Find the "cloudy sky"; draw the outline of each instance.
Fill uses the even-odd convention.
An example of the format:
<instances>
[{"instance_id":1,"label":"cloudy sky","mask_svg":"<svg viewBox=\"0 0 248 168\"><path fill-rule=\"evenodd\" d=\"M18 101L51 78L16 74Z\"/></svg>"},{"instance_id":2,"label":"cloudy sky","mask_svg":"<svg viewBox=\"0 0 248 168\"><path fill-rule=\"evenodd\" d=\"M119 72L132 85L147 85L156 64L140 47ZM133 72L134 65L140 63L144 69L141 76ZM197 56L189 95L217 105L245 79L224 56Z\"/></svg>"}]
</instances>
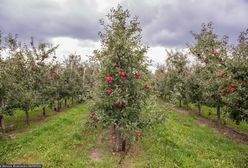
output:
<instances>
[{"instance_id":1,"label":"cloudy sky","mask_svg":"<svg viewBox=\"0 0 248 168\"><path fill-rule=\"evenodd\" d=\"M99 38L97 34L102 28L99 24L99 19L104 18L111 7L115 7L119 4L130 10L132 15L137 15L141 23L143 39L143 43L150 46L149 52L147 54L150 58L154 60L154 64L163 62L165 58L165 48L178 48L183 49L186 47L185 43L192 42L192 38L189 32L191 31L198 32L202 23L213 22L217 33L220 35L229 35L231 43L235 43L240 32L248 28L248 0L0 0L0 30L4 33L8 33L19 34L20 39L27 40L30 36L34 36L37 41L50 42L54 44L61 44L57 52L61 58L70 53L76 53L82 55L83 58L86 59L85 55L89 55L95 49L100 48Z\"/></svg>"}]
</instances>

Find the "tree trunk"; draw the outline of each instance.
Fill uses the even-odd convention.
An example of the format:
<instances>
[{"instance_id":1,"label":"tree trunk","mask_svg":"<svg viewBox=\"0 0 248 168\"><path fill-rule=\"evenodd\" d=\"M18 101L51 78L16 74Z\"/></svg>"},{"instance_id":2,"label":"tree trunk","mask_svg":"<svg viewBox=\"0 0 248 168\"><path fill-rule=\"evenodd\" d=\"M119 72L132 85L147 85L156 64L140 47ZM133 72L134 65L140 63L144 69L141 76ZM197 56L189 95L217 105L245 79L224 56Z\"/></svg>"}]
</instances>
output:
<instances>
[{"instance_id":1,"label":"tree trunk","mask_svg":"<svg viewBox=\"0 0 248 168\"><path fill-rule=\"evenodd\" d=\"M187 110L189 110L189 104L190 103L186 102Z\"/></svg>"},{"instance_id":2,"label":"tree trunk","mask_svg":"<svg viewBox=\"0 0 248 168\"><path fill-rule=\"evenodd\" d=\"M179 99L179 107L182 107L182 101L183 100Z\"/></svg>"},{"instance_id":3,"label":"tree trunk","mask_svg":"<svg viewBox=\"0 0 248 168\"><path fill-rule=\"evenodd\" d=\"M221 119L221 115L220 106L218 104L216 108L217 110L217 122L220 123Z\"/></svg>"},{"instance_id":4,"label":"tree trunk","mask_svg":"<svg viewBox=\"0 0 248 168\"><path fill-rule=\"evenodd\" d=\"M66 110L67 106L67 98L65 98L64 101L64 107Z\"/></svg>"},{"instance_id":5,"label":"tree trunk","mask_svg":"<svg viewBox=\"0 0 248 168\"><path fill-rule=\"evenodd\" d=\"M47 107L43 106L42 111L43 117L47 116L46 115L46 108Z\"/></svg>"},{"instance_id":6,"label":"tree trunk","mask_svg":"<svg viewBox=\"0 0 248 168\"><path fill-rule=\"evenodd\" d=\"M59 101L59 109L61 112L62 108L62 101Z\"/></svg>"},{"instance_id":7,"label":"tree trunk","mask_svg":"<svg viewBox=\"0 0 248 168\"><path fill-rule=\"evenodd\" d=\"M121 136L120 132L115 128L114 127L113 140L113 150L114 152L118 152L125 151L126 149L126 140L122 137Z\"/></svg>"},{"instance_id":8,"label":"tree trunk","mask_svg":"<svg viewBox=\"0 0 248 168\"><path fill-rule=\"evenodd\" d=\"M59 112L60 112L61 108L61 103L58 99L57 104L56 111Z\"/></svg>"},{"instance_id":9,"label":"tree trunk","mask_svg":"<svg viewBox=\"0 0 248 168\"><path fill-rule=\"evenodd\" d=\"M240 117L241 119L240 114L238 111L237 113L235 121L236 119L236 125L240 125Z\"/></svg>"},{"instance_id":10,"label":"tree trunk","mask_svg":"<svg viewBox=\"0 0 248 168\"><path fill-rule=\"evenodd\" d=\"M27 125L30 125L29 114L28 110L25 110L25 114L26 120Z\"/></svg>"},{"instance_id":11,"label":"tree trunk","mask_svg":"<svg viewBox=\"0 0 248 168\"><path fill-rule=\"evenodd\" d=\"M3 133L5 132L5 128L4 117L2 113L0 116L0 126ZM0 107L2 107L4 105L3 100L4 99L0 98Z\"/></svg>"},{"instance_id":12,"label":"tree trunk","mask_svg":"<svg viewBox=\"0 0 248 168\"><path fill-rule=\"evenodd\" d=\"M72 106L74 103L74 98L72 96Z\"/></svg>"},{"instance_id":13,"label":"tree trunk","mask_svg":"<svg viewBox=\"0 0 248 168\"><path fill-rule=\"evenodd\" d=\"M80 96L77 97L77 102L80 103L81 103L80 98Z\"/></svg>"},{"instance_id":14,"label":"tree trunk","mask_svg":"<svg viewBox=\"0 0 248 168\"><path fill-rule=\"evenodd\" d=\"M198 115L201 115L201 110L202 112L201 106L201 102L199 101L197 102L198 110Z\"/></svg>"},{"instance_id":15,"label":"tree trunk","mask_svg":"<svg viewBox=\"0 0 248 168\"><path fill-rule=\"evenodd\" d=\"M224 113L223 124L226 125L227 123L227 113Z\"/></svg>"},{"instance_id":16,"label":"tree trunk","mask_svg":"<svg viewBox=\"0 0 248 168\"><path fill-rule=\"evenodd\" d=\"M0 126L3 133L5 132L5 128L4 117L3 115L0 115Z\"/></svg>"},{"instance_id":17,"label":"tree trunk","mask_svg":"<svg viewBox=\"0 0 248 168\"><path fill-rule=\"evenodd\" d=\"M79 103L82 103L83 99L82 101L82 96L80 94L79 99Z\"/></svg>"}]
</instances>

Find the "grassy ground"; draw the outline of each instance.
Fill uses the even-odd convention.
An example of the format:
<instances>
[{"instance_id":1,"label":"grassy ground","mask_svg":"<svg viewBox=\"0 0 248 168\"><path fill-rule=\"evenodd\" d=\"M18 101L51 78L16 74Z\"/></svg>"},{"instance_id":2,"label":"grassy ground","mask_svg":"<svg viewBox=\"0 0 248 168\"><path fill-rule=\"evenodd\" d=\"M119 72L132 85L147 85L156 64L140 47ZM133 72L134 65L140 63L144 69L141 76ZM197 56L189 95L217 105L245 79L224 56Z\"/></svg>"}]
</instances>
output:
<instances>
[{"instance_id":1,"label":"grassy ground","mask_svg":"<svg viewBox=\"0 0 248 168\"><path fill-rule=\"evenodd\" d=\"M0 142L0 163L42 163L45 168L50 168L57 167L64 168L102 167L118 167L119 155L112 155L111 151L108 147L108 137L104 135L102 130L93 128L85 128L82 124L88 115L87 104L81 104L49 118L49 120L42 124L33 124L27 132L21 133L16 135L15 139ZM237 143L213 132L210 128L199 126L191 116L185 116L170 109L164 104L160 107L167 113L168 118L165 122L157 124L152 128L145 130L145 136L142 141L136 142L132 147L128 155L121 166L126 168L131 167L153 167L155 168L162 167L221 167L219 168L238 167L240 168L248 166L248 146Z\"/></svg>"},{"instance_id":2,"label":"grassy ground","mask_svg":"<svg viewBox=\"0 0 248 168\"><path fill-rule=\"evenodd\" d=\"M9 116L5 116L4 118L6 126L6 131L12 131L16 130L25 129L29 127L26 123L25 118L25 112L21 110L17 109L13 115ZM45 119L42 114L42 111L40 107L36 107L36 108L29 112L30 118L30 124L37 123L39 121L43 121L41 120ZM47 109L46 113L46 117L48 117L57 114L56 112L50 109Z\"/></svg>"},{"instance_id":3,"label":"grassy ground","mask_svg":"<svg viewBox=\"0 0 248 168\"><path fill-rule=\"evenodd\" d=\"M214 108L203 105L202 108L202 115L203 117L211 119L211 120L216 121L217 119L217 117L216 108ZM226 120L228 126L232 127L244 132L248 133L248 123L244 121L242 121L241 120L240 125L236 125L235 121L232 120L228 118ZM188 107L184 106L182 107L186 108L190 108L192 110L197 111L197 106L194 104L189 104L189 106ZM208 112L211 112L211 116L207 115L210 113ZM222 118L224 118L224 116L222 113Z\"/></svg>"},{"instance_id":4,"label":"grassy ground","mask_svg":"<svg viewBox=\"0 0 248 168\"><path fill-rule=\"evenodd\" d=\"M4 116L5 126L6 124L6 130L7 132L12 131L24 129L26 129L30 126L26 124L25 112L23 110L17 109L13 115L9 116ZM59 113L54 111L54 110L47 107L46 108L46 116L44 117L42 113L42 107L37 107L29 111L30 125L32 125L38 122L42 122L48 118L49 117L57 114ZM68 100L68 105L72 105L70 100Z\"/></svg>"}]
</instances>

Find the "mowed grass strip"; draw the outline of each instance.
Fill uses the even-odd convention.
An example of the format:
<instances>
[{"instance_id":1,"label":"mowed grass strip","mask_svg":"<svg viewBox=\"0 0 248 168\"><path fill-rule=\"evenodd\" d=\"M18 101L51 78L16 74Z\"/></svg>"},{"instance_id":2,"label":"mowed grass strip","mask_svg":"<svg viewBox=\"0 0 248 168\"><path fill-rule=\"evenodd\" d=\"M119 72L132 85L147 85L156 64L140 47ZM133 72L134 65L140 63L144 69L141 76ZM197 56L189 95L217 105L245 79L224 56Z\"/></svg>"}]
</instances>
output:
<instances>
[{"instance_id":1,"label":"mowed grass strip","mask_svg":"<svg viewBox=\"0 0 248 168\"><path fill-rule=\"evenodd\" d=\"M0 163L41 163L46 167L52 168L63 167L88 167L88 165L92 164L89 158L89 152L97 146L96 142L99 136L99 130L94 128L87 129L83 126L83 122L86 121L88 114L87 108L87 104L81 104L71 108L52 118L48 121L38 127L33 128L32 127L30 131L17 135L16 139L0 142ZM108 160L107 164L111 165L111 160ZM99 165L105 165L104 160L103 162Z\"/></svg>"},{"instance_id":2,"label":"mowed grass strip","mask_svg":"<svg viewBox=\"0 0 248 168\"><path fill-rule=\"evenodd\" d=\"M145 135L141 141L134 143L128 155L120 167L141 167L139 168L148 167L212 167L234 167L245 168L248 164L248 146L237 143L216 133L210 128L205 127L198 125L193 117L189 116L185 116L177 112L172 110L165 104L160 102L160 109L167 113L168 119L162 123L159 123L144 131ZM31 128L30 131L17 135L15 139L0 142L0 163L42 163L45 168L62 167L70 168L71 167L81 168L88 167L118 167L119 155L112 155L111 150L107 148L106 144L98 142L109 139L103 135L104 131L94 128L85 128L82 124L86 119L89 113L87 109L87 104L81 104L65 111L60 114L53 117L38 127Z\"/></svg>"},{"instance_id":3,"label":"mowed grass strip","mask_svg":"<svg viewBox=\"0 0 248 168\"><path fill-rule=\"evenodd\" d=\"M142 143L143 148L140 157L136 158L135 164L139 167L171 167L204 168L208 167L215 168L231 168L233 167L244 168L248 167L248 146L243 144L238 143L214 132L211 128L200 126L192 116L186 116L173 110L165 106L164 109L167 109L168 117L167 121L163 124L158 124L153 128L148 130Z\"/></svg>"}]
</instances>

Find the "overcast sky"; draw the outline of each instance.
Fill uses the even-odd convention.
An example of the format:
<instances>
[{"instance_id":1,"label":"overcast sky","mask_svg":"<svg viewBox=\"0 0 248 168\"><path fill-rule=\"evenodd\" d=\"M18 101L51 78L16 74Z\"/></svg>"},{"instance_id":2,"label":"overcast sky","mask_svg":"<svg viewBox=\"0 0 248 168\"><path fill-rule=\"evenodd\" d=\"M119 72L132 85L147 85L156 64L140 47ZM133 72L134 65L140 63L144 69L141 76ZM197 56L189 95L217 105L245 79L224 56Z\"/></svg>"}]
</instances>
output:
<instances>
[{"instance_id":1,"label":"overcast sky","mask_svg":"<svg viewBox=\"0 0 248 168\"><path fill-rule=\"evenodd\" d=\"M119 4L130 10L132 15L137 15L141 23L143 39L143 43L150 46L149 52L147 54L150 58L154 60L154 64L159 63L163 63L165 58L165 48L178 48L182 49L186 47L185 43L191 42L193 40L189 32L191 31L198 32L202 23L213 22L217 33L220 35L229 35L231 43L235 43L240 32L248 28L248 0L0 0L0 30L4 33L18 33L21 40L27 40L30 36L34 36L38 40L45 42L50 42L54 44L61 44L58 53L61 58L65 55L72 53L76 53L82 55L83 59L86 59L85 55L89 55L95 49L100 48L99 38L97 34L102 29L99 24L99 19L104 18L111 7L115 7Z\"/></svg>"}]
</instances>

